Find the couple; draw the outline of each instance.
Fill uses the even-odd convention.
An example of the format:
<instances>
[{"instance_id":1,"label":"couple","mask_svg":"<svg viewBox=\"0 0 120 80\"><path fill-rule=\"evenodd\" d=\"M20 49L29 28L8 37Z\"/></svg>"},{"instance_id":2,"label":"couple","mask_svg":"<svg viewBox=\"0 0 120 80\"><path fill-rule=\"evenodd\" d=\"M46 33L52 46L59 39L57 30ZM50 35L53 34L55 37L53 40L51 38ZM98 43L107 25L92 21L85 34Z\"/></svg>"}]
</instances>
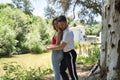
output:
<instances>
[{"instance_id":1,"label":"couple","mask_svg":"<svg viewBox=\"0 0 120 80\"><path fill-rule=\"evenodd\" d=\"M48 51L49 50L52 50L52 61L54 72L55 75L54 80L60 80L60 75L61 75L63 80L69 80L69 78L66 72L67 67L69 72L69 73L72 80L78 80L77 74L76 72L76 68L75 64L77 55L74 49L74 37L73 33L68 27L67 21L65 16L63 15L60 16L54 19L52 25L53 23L53 27L56 31L56 33L52 39L52 45L50 45L46 47Z\"/></svg>"}]
</instances>

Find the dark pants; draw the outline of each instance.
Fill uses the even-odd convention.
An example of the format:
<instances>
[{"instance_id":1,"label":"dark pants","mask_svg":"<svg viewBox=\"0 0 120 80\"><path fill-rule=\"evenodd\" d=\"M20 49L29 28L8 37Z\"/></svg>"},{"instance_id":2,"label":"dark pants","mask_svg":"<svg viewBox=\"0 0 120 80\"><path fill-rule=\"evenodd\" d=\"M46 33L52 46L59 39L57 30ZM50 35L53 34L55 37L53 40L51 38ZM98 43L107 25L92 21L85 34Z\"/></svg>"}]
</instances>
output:
<instances>
[{"instance_id":1,"label":"dark pants","mask_svg":"<svg viewBox=\"0 0 120 80\"><path fill-rule=\"evenodd\" d=\"M72 80L78 80L77 74L76 71L76 65L75 64L77 55L75 51L73 50L72 50L68 52L64 52L63 55L63 60L61 61L60 70L61 75L63 79L64 80L69 80L68 76L66 72L67 67L69 72L69 73Z\"/></svg>"}]
</instances>

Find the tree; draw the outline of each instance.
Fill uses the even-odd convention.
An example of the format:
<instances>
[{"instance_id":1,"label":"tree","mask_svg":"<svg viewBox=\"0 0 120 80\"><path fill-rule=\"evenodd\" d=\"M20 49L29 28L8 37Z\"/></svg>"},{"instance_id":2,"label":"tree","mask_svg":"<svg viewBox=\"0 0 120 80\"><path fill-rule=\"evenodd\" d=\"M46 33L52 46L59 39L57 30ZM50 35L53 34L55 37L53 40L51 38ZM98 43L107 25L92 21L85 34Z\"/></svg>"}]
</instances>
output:
<instances>
[{"instance_id":1,"label":"tree","mask_svg":"<svg viewBox=\"0 0 120 80\"><path fill-rule=\"evenodd\" d=\"M101 77L105 76L107 79L108 80L120 80L120 61L119 63L120 59L120 31L119 33L120 29L119 27L120 23L119 24L120 20L120 1L116 0L112 1L114 0L107 0L109 1L103 0L102 4L103 3L102 19L102 35L101 50L100 61L100 65L99 63L100 67Z\"/></svg>"},{"instance_id":2,"label":"tree","mask_svg":"<svg viewBox=\"0 0 120 80\"><path fill-rule=\"evenodd\" d=\"M16 8L18 8L22 9L24 13L31 15L33 10L35 9L33 8L31 3L30 0L13 0L11 1L15 4Z\"/></svg>"},{"instance_id":3,"label":"tree","mask_svg":"<svg viewBox=\"0 0 120 80\"><path fill-rule=\"evenodd\" d=\"M55 13L56 12L52 7L48 6L47 6L44 11L45 13L45 17L50 18L48 19L55 17L56 16Z\"/></svg>"},{"instance_id":4,"label":"tree","mask_svg":"<svg viewBox=\"0 0 120 80\"><path fill-rule=\"evenodd\" d=\"M5 9L3 8L9 7L14 8L14 6L12 4L8 3L4 4L0 4L0 9Z\"/></svg>"},{"instance_id":5,"label":"tree","mask_svg":"<svg viewBox=\"0 0 120 80\"><path fill-rule=\"evenodd\" d=\"M54 7L58 7L59 9L62 8L64 12L64 14L71 9L72 9L73 13L73 19L74 19L76 15L75 14L76 7L79 8L78 13L79 11L78 16L81 22L87 23L91 23L89 24L96 22L95 18L94 17L102 14L101 11L102 7L101 4L101 0L48 0L51 2L51 5L52 3ZM59 6L56 6L57 5Z\"/></svg>"},{"instance_id":6,"label":"tree","mask_svg":"<svg viewBox=\"0 0 120 80\"><path fill-rule=\"evenodd\" d=\"M107 61L103 63L107 66L106 67L105 69L107 76L107 80L120 80L120 61L119 63L120 59L120 34L119 30L120 32L120 26L119 28L120 22L120 1L118 0L107 0L109 1L103 0L103 7L102 26L103 24L102 29L102 45L101 54L105 55L104 61Z\"/></svg>"}]
</instances>

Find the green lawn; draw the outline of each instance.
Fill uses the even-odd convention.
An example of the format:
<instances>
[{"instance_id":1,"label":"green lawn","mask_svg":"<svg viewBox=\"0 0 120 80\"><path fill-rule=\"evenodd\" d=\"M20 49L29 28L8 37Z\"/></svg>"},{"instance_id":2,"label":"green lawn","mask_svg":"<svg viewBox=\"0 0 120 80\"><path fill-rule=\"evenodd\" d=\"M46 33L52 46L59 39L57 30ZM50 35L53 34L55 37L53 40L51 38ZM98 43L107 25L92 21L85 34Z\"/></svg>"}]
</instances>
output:
<instances>
[{"instance_id":1,"label":"green lawn","mask_svg":"<svg viewBox=\"0 0 120 80\"><path fill-rule=\"evenodd\" d=\"M50 52L41 54L29 54L31 53L28 54L14 55L12 57L8 58L0 58L0 75L4 74L3 73L3 70L2 69L3 63L15 62L20 65L26 69L29 69L31 67L32 68L36 68L41 67L39 68L44 69L51 68L52 70L51 57L51 50Z\"/></svg>"},{"instance_id":2,"label":"green lawn","mask_svg":"<svg viewBox=\"0 0 120 80\"><path fill-rule=\"evenodd\" d=\"M14 62L18 62L16 63L27 69L31 67L32 68L42 67L40 68L43 69L52 68L51 61L51 52L47 52L49 53L37 54L29 54L15 55L13 57L9 58L0 58L0 75L3 73L2 68L3 63Z\"/></svg>"}]
</instances>

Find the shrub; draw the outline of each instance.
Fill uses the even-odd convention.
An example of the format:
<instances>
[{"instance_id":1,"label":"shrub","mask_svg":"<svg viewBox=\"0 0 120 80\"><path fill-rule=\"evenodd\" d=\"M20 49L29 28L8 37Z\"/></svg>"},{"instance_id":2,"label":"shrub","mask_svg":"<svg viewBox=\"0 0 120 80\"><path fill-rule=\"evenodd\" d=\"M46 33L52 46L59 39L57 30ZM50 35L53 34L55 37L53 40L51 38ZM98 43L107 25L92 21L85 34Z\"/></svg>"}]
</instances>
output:
<instances>
[{"instance_id":1,"label":"shrub","mask_svg":"<svg viewBox=\"0 0 120 80\"><path fill-rule=\"evenodd\" d=\"M74 43L75 49L78 49L80 46L80 42L76 42Z\"/></svg>"},{"instance_id":2,"label":"shrub","mask_svg":"<svg viewBox=\"0 0 120 80\"><path fill-rule=\"evenodd\" d=\"M43 79L43 76L47 74L52 72L53 71L49 68L50 69L41 70L41 68L39 67L36 69L30 68L27 70L26 70L22 67L16 63L14 62L10 62L12 63L4 63L3 69L5 72L5 74L4 75L0 77L0 80L32 80L36 79L36 78L40 80L42 77Z\"/></svg>"},{"instance_id":3,"label":"shrub","mask_svg":"<svg viewBox=\"0 0 120 80\"><path fill-rule=\"evenodd\" d=\"M87 52L88 52L87 55L87 56L81 55L80 54L77 58L77 63L89 64L93 64L96 63L96 62L98 59L100 53L100 49L98 45L91 45L91 49L90 47Z\"/></svg>"},{"instance_id":4,"label":"shrub","mask_svg":"<svg viewBox=\"0 0 120 80\"><path fill-rule=\"evenodd\" d=\"M15 48L17 41L15 38L16 37L15 32L11 29L9 28L11 27L5 26L0 26L0 56L10 56L10 55L15 49Z\"/></svg>"}]
</instances>

